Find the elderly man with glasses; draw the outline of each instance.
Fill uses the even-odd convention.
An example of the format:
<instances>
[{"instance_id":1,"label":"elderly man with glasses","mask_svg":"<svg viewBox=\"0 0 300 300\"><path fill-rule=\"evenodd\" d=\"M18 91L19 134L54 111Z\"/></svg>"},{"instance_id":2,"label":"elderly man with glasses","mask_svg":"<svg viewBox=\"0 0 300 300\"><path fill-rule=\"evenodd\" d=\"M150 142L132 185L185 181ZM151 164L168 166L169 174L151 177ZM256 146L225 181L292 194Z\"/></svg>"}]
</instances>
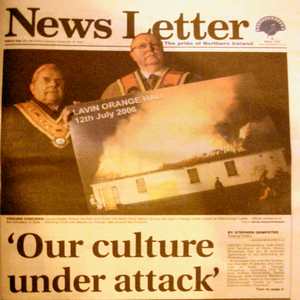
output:
<instances>
[{"instance_id":1,"label":"elderly man with glasses","mask_svg":"<svg viewBox=\"0 0 300 300\"><path fill-rule=\"evenodd\" d=\"M138 70L124 76L111 84L107 87L102 95L101 99L108 99L114 97L127 95L165 87L174 86L185 83L199 81L200 77L190 73L191 72L182 72L166 66L164 60L163 45L159 38L150 33L141 33L134 38L131 44L130 55L133 60L138 66Z\"/></svg>"}]
</instances>

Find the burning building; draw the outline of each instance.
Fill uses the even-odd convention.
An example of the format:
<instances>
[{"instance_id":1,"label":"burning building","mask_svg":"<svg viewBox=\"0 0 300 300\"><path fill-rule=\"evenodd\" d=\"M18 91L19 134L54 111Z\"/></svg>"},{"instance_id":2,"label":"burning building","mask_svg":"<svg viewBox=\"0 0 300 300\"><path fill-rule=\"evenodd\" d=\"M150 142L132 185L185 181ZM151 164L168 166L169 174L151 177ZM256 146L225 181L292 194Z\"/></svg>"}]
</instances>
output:
<instances>
[{"instance_id":1,"label":"burning building","mask_svg":"<svg viewBox=\"0 0 300 300\"><path fill-rule=\"evenodd\" d=\"M112 99L97 103L103 111L110 111L112 117L99 120L96 113L88 113L88 122L75 124L80 135L77 140L73 140L86 190L91 191L90 202L96 205L99 209L114 210L120 205L128 205L200 193L214 189L217 176L225 186L237 186L255 182L266 169L272 178L278 168L287 170L280 142L273 122L266 109L262 106L264 99L252 76L248 74L238 75L150 91L141 95ZM130 97L135 101L129 103ZM165 213L163 208L160 213Z\"/></svg>"},{"instance_id":2,"label":"burning building","mask_svg":"<svg viewBox=\"0 0 300 300\"><path fill-rule=\"evenodd\" d=\"M223 184L227 187L247 184L257 182L263 173L267 172L271 180L279 169L288 172L288 166L285 160L283 148L278 148L249 154L247 151L236 152L220 152L211 156L195 158L177 163L164 165L160 169L143 173L135 174L118 178L108 179L98 179L91 185L95 201L98 208L108 210L117 209L119 205L128 205L141 202L160 200L177 196L203 192L215 189L215 185L216 177L219 177Z\"/></svg>"}]
</instances>

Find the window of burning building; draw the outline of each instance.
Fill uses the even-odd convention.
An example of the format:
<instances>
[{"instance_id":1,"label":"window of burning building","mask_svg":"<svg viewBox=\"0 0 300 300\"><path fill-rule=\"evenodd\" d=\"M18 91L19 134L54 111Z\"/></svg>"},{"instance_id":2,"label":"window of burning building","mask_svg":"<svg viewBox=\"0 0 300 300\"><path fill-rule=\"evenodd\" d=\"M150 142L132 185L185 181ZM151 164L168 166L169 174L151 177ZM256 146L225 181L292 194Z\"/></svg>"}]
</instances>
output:
<instances>
[{"instance_id":1,"label":"window of burning building","mask_svg":"<svg viewBox=\"0 0 300 300\"><path fill-rule=\"evenodd\" d=\"M117 187L116 186L112 186L111 191L112 189L112 199L117 203L121 202L120 201L119 192Z\"/></svg>"},{"instance_id":2,"label":"window of burning building","mask_svg":"<svg viewBox=\"0 0 300 300\"><path fill-rule=\"evenodd\" d=\"M145 179L143 178L140 178L136 179L136 184L138 193L146 193L147 191L146 182L145 184Z\"/></svg>"},{"instance_id":3,"label":"window of burning building","mask_svg":"<svg viewBox=\"0 0 300 300\"><path fill-rule=\"evenodd\" d=\"M232 161L228 161L224 162L225 167L227 172L227 174L229 177L232 176L237 176L238 174L235 163L235 161L231 160Z\"/></svg>"},{"instance_id":4,"label":"window of burning building","mask_svg":"<svg viewBox=\"0 0 300 300\"><path fill-rule=\"evenodd\" d=\"M187 169L187 171L190 181L191 184L200 182L200 180L197 168L190 168L192 169Z\"/></svg>"}]
</instances>

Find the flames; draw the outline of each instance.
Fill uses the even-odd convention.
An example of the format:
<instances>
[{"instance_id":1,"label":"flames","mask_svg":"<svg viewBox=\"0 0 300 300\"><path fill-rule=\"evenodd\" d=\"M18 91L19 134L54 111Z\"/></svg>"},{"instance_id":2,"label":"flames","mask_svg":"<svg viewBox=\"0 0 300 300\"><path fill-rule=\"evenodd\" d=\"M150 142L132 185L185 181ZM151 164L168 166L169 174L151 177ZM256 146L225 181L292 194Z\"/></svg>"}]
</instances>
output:
<instances>
[{"instance_id":1,"label":"flames","mask_svg":"<svg viewBox=\"0 0 300 300\"><path fill-rule=\"evenodd\" d=\"M240 120L242 113L240 95L237 94L237 90L243 77L239 76L225 78L153 91L162 100L145 102L139 108L138 112L120 121L114 135L106 139L103 144L103 152L99 160L99 165L96 174L96 178L114 178L146 172L161 168L165 164L175 163L215 151L217 149L236 151L239 146L236 138L230 139L224 137L217 128L215 124L228 123L241 127L247 122L236 122L237 116Z\"/></svg>"}]
</instances>

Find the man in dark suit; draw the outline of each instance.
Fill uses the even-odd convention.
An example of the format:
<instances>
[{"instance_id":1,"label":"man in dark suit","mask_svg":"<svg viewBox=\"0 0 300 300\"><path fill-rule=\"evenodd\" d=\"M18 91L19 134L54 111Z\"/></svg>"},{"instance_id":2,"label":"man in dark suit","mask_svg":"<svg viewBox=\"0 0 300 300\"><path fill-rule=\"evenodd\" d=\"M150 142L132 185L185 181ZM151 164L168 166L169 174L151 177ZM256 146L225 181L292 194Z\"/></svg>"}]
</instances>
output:
<instances>
[{"instance_id":1,"label":"man in dark suit","mask_svg":"<svg viewBox=\"0 0 300 300\"><path fill-rule=\"evenodd\" d=\"M11 107L4 109L2 117L2 191L1 214L84 214L88 213L74 154L70 139L70 134L64 118L64 78L58 67L53 64L45 64L36 69L29 87L32 95L29 101L18 103Z\"/></svg>"}]
</instances>

